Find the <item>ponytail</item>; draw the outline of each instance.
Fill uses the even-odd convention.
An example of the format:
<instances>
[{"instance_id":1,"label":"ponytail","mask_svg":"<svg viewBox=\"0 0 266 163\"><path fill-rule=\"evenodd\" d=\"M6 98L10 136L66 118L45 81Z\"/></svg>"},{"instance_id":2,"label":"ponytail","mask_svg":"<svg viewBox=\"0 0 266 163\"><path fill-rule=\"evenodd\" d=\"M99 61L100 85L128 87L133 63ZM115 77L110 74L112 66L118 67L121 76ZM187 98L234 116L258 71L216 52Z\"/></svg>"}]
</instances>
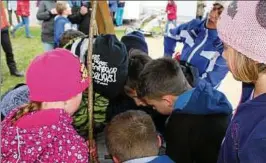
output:
<instances>
[{"instance_id":1,"label":"ponytail","mask_svg":"<svg viewBox=\"0 0 266 163\"><path fill-rule=\"evenodd\" d=\"M41 106L41 102L30 102L30 103L26 105L21 107L17 113L16 111L16 113L13 117L11 121L14 124L18 119L27 114L34 111L40 110Z\"/></svg>"}]
</instances>

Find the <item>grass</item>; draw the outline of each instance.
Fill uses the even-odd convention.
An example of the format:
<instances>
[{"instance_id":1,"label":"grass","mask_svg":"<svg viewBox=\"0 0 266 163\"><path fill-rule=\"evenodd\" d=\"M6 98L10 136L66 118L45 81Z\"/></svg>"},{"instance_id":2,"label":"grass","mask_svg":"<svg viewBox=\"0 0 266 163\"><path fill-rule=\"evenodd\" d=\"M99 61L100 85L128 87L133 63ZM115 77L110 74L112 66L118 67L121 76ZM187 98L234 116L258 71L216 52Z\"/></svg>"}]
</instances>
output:
<instances>
[{"instance_id":1,"label":"grass","mask_svg":"<svg viewBox=\"0 0 266 163\"><path fill-rule=\"evenodd\" d=\"M16 32L16 37L13 39L12 37L11 39L13 50L15 56L15 60L17 63L18 70L24 71L25 72L31 60L37 55L41 54L43 51L43 47L41 41L41 31L40 27L32 27L30 30L32 35L35 37L31 39L26 38L25 35L24 28L21 29ZM9 72L8 68L6 64L5 55L2 49L1 50L1 66L2 76L4 80L2 85L0 89L1 89L1 94L2 94L19 83L25 83L25 78L20 78L11 76ZM116 30L116 34L119 40L122 36L123 36L124 32L123 30Z\"/></svg>"}]
</instances>

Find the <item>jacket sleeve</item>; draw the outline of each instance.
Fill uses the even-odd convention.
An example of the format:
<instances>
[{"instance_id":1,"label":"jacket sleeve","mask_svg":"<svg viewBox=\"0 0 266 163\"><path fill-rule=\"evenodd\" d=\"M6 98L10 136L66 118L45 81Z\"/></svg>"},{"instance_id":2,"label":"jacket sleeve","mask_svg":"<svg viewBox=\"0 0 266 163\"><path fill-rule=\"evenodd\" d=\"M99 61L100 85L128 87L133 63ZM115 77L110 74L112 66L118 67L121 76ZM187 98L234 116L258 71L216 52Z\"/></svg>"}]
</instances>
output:
<instances>
[{"instance_id":1,"label":"jacket sleeve","mask_svg":"<svg viewBox=\"0 0 266 163\"><path fill-rule=\"evenodd\" d=\"M72 24L80 24L82 20L83 17L80 13L80 7L72 7L72 15L69 15L68 18Z\"/></svg>"},{"instance_id":2,"label":"jacket sleeve","mask_svg":"<svg viewBox=\"0 0 266 163\"><path fill-rule=\"evenodd\" d=\"M36 16L38 20L43 21L44 19L44 21L48 20L52 17L51 12L45 9L45 3L46 2L42 1L41 0L38 11Z\"/></svg>"},{"instance_id":3,"label":"jacket sleeve","mask_svg":"<svg viewBox=\"0 0 266 163\"><path fill-rule=\"evenodd\" d=\"M182 24L179 26L173 29L169 29L166 33L164 37L164 54L171 55L173 54L176 46L176 42L190 42L190 40L186 40L189 38L185 37L188 35L188 31L189 29L193 29L193 27L195 27L199 20L194 19L194 20L191 21L187 23Z\"/></svg>"},{"instance_id":4,"label":"jacket sleeve","mask_svg":"<svg viewBox=\"0 0 266 163\"><path fill-rule=\"evenodd\" d=\"M202 74L201 78L205 80L211 84L214 88L217 88L220 84L221 82L225 77L228 72L228 67L225 60L222 56L223 50L223 48L220 48L220 50L215 52L215 56L211 58L206 58L210 60L208 67L206 70L206 72Z\"/></svg>"},{"instance_id":5,"label":"jacket sleeve","mask_svg":"<svg viewBox=\"0 0 266 163\"><path fill-rule=\"evenodd\" d=\"M179 26L173 29L169 29L169 31L167 31L167 36L176 40L180 42L182 42L186 41L185 33L189 32L187 31L189 30L193 30L193 28L197 26L197 24L200 20L195 19L191 21L186 23L182 24Z\"/></svg>"}]
</instances>

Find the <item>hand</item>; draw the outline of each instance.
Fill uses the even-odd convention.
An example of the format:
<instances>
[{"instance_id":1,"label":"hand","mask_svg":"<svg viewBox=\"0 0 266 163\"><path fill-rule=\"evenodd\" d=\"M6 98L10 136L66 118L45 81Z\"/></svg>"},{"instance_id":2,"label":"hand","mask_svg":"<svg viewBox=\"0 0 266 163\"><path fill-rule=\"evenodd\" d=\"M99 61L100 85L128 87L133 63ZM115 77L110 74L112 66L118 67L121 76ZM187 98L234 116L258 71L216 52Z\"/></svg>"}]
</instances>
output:
<instances>
[{"instance_id":1,"label":"hand","mask_svg":"<svg viewBox=\"0 0 266 163\"><path fill-rule=\"evenodd\" d=\"M98 157L98 153L97 146L95 140L93 140L92 143L91 147L88 140L87 143L89 147L89 153L93 158L96 163L99 163Z\"/></svg>"},{"instance_id":2,"label":"hand","mask_svg":"<svg viewBox=\"0 0 266 163\"><path fill-rule=\"evenodd\" d=\"M49 11L54 15L57 15L57 10L54 8Z\"/></svg>"},{"instance_id":3,"label":"hand","mask_svg":"<svg viewBox=\"0 0 266 163\"><path fill-rule=\"evenodd\" d=\"M84 6L82 6L80 10L80 14L83 15L87 14L88 12L88 8Z\"/></svg>"}]
</instances>

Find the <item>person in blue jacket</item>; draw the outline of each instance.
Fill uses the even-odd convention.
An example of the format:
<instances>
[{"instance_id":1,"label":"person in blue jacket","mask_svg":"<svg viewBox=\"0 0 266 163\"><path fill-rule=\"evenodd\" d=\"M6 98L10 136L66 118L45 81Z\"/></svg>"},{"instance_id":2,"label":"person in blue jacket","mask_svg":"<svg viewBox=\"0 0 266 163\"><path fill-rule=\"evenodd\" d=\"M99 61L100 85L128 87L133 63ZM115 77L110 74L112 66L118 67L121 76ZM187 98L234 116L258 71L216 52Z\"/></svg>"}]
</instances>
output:
<instances>
[{"instance_id":1,"label":"person in blue jacket","mask_svg":"<svg viewBox=\"0 0 266 163\"><path fill-rule=\"evenodd\" d=\"M156 129L151 117L143 111L137 110L130 110L119 114L115 116L107 126L105 130L105 136L107 149L109 153L112 157L113 163L175 163L168 156L164 155L158 156L159 150L162 143L160 136L157 134Z\"/></svg>"},{"instance_id":2,"label":"person in blue jacket","mask_svg":"<svg viewBox=\"0 0 266 163\"><path fill-rule=\"evenodd\" d=\"M228 68L225 61L222 56L223 50L223 46L222 41L218 38L216 27L217 21L224 8L224 3L218 1L213 4L213 7L208 16L208 19L203 20L195 19L187 23L181 25L176 28L168 30L164 38L164 56L172 57L172 55L175 51L176 43L181 41L184 45L183 49L181 53L180 62L183 64L191 65L197 68L198 70L197 78L203 79L210 83L213 87L217 88L228 72Z\"/></svg>"},{"instance_id":3,"label":"person in blue jacket","mask_svg":"<svg viewBox=\"0 0 266 163\"><path fill-rule=\"evenodd\" d=\"M230 121L232 112L232 108L225 95L212 87L209 83L204 80L200 80L195 88L191 87L186 79L178 62L168 57L151 61L146 64L139 76L140 80L138 83L137 92L138 98L141 98L146 104L151 106L160 113L166 115L170 115L167 121L165 132L166 150L166 154L174 161L178 163L213 163L217 161L220 147L228 125Z\"/></svg>"},{"instance_id":4,"label":"person in blue jacket","mask_svg":"<svg viewBox=\"0 0 266 163\"><path fill-rule=\"evenodd\" d=\"M222 15L217 27L219 36L221 38L225 45L224 57L235 79L243 82L243 87L241 100L239 105L227 130L225 138L222 145L219 158L218 163L262 163L266 162L266 157L265 153L266 149L266 144L265 140L266 136L266 48L265 44L266 40L266 19L265 15L266 11L266 0L261 0L259 1L233 1Z\"/></svg>"},{"instance_id":5,"label":"person in blue jacket","mask_svg":"<svg viewBox=\"0 0 266 163\"><path fill-rule=\"evenodd\" d=\"M60 39L63 33L68 30L72 29L77 30L77 26L71 23L67 17L70 15L71 15L71 9L69 3L65 1L61 1L56 3L56 10L58 15L54 18L54 39L55 47L59 47Z\"/></svg>"}]
</instances>

